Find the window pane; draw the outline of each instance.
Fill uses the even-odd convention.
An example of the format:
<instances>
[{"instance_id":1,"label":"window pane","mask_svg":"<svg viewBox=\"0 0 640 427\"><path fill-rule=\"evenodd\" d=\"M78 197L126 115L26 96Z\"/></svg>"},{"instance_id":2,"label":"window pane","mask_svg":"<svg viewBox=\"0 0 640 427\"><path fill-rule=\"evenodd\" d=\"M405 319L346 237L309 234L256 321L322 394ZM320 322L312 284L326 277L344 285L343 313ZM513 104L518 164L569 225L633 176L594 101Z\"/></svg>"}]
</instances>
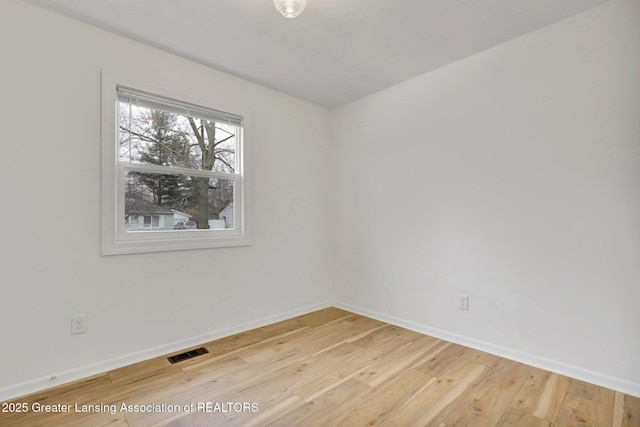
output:
<instances>
[{"instance_id":1,"label":"window pane","mask_svg":"<svg viewBox=\"0 0 640 427\"><path fill-rule=\"evenodd\" d=\"M119 101L119 160L133 163L141 163L232 173L236 171L236 147L238 128L234 125L197 118L158 109L154 109Z\"/></svg>"},{"instance_id":2,"label":"window pane","mask_svg":"<svg viewBox=\"0 0 640 427\"><path fill-rule=\"evenodd\" d=\"M234 179L208 178L180 175L172 175L133 171L125 171L125 209L123 213L126 231L180 230L229 229L234 229Z\"/></svg>"}]
</instances>

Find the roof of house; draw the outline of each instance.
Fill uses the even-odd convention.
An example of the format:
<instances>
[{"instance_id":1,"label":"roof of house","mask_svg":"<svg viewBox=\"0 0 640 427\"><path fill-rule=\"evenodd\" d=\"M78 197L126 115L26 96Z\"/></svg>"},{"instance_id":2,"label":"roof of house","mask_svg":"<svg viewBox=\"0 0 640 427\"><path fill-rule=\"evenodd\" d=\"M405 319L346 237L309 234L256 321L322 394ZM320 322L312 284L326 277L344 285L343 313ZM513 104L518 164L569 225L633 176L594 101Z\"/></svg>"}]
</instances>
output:
<instances>
[{"instance_id":1,"label":"roof of house","mask_svg":"<svg viewBox=\"0 0 640 427\"><path fill-rule=\"evenodd\" d=\"M171 209L171 211L175 214L182 215L190 218L193 216L189 214L175 209Z\"/></svg>"},{"instance_id":2,"label":"roof of house","mask_svg":"<svg viewBox=\"0 0 640 427\"><path fill-rule=\"evenodd\" d=\"M159 205L142 200L140 200L133 198L125 198L125 214L136 214L140 215L145 214L173 214L173 210Z\"/></svg>"}]
</instances>

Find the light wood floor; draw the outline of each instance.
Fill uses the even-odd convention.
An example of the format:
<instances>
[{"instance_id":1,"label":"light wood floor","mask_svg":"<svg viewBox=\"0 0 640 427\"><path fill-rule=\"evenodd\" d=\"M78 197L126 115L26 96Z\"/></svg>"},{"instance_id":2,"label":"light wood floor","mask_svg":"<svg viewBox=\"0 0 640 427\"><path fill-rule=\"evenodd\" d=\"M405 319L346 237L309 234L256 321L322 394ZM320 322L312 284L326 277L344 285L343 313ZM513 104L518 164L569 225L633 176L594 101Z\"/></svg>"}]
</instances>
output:
<instances>
[{"instance_id":1,"label":"light wood floor","mask_svg":"<svg viewBox=\"0 0 640 427\"><path fill-rule=\"evenodd\" d=\"M30 413L0 413L0 426L153 426L295 426L310 427L379 425L388 426L552 426L640 427L640 399L434 338L335 308L322 310L205 344L210 353L172 365L164 357L151 360L15 400L28 405ZM156 412L137 412L127 407L135 405L156 405ZM54 409L69 408L71 413L33 413L32 408ZM175 405L179 408L174 413L168 410ZM82 413L83 408L94 412Z\"/></svg>"}]
</instances>

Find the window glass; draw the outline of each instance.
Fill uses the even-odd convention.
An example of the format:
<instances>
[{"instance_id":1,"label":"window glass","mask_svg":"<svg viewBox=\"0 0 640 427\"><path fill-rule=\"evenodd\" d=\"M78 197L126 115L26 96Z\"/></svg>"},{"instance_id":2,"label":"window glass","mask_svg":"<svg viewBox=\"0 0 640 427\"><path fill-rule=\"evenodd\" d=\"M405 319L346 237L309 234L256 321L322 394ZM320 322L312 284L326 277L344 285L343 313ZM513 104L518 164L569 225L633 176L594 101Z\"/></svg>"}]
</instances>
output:
<instances>
[{"instance_id":1,"label":"window glass","mask_svg":"<svg viewBox=\"0 0 640 427\"><path fill-rule=\"evenodd\" d=\"M102 251L104 255L247 245L244 178L246 161L243 146L243 116L206 107L192 101L180 100L146 91L144 82L133 83L126 78L119 81L103 73L102 126Z\"/></svg>"},{"instance_id":2,"label":"window glass","mask_svg":"<svg viewBox=\"0 0 640 427\"><path fill-rule=\"evenodd\" d=\"M129 224L132 218L143 216L145 220L144 227L125 226L127 231L181 230L192 229L180 221L195 223L194 229L203 230L233 228L234 180L230 178L203 176L191 176L174 172L167 168L193 169L234 175L236 168L236 147L238 127L231 123L224 123L216 120L216 112L205 118L188 115L189 110L169 101L152 101L149 95L141 97L134 92L120 90L118 104L119 160L129 165L125 170L125 224ZM159 219L154 223L152 213L162 214L166 221L162 228L159 224ZM158 165L157 171L137 170L135 164L149 165L152 169Z\"/></svg>"},{"instance_id":3,"label":"window glass","mask_svg":"<svg viewBox=\"0 0 640 427\"><path fill-rule=\"evenodd\" d=\"M213 178L176 174L167 174L126 170L125 175L125 207L124 212L125 224L130 224L133 218L145 216L145 220L155 214L164 216L167 220L162 229L167 230L202 229L234 229L234 179ZM126 231L150 231L160 228L159 224L143 229L128 226ZM185 227L184 222L191 222L195 227Z\"/></svg>"}]
</instances>

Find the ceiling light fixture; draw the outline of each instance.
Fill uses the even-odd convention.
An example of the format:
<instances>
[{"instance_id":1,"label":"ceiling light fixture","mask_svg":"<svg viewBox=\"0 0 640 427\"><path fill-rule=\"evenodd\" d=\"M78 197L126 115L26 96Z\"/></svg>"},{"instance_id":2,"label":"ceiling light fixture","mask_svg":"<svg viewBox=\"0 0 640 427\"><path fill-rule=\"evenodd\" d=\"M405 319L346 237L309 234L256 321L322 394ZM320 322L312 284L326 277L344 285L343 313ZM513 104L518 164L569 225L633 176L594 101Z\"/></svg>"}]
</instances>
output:
<instances>
[{"instance_id":1,"label":"ceiling light fixture","mask_svg":"<svg viewBox=\"0 0 640 427\"><path fill-rule=\"evenodd\" d=\"M273 0L274 5L279 12L286 18L294 18L298 16L305 8L307 4L307 0Z\"/></svg>"}]
</instances>

